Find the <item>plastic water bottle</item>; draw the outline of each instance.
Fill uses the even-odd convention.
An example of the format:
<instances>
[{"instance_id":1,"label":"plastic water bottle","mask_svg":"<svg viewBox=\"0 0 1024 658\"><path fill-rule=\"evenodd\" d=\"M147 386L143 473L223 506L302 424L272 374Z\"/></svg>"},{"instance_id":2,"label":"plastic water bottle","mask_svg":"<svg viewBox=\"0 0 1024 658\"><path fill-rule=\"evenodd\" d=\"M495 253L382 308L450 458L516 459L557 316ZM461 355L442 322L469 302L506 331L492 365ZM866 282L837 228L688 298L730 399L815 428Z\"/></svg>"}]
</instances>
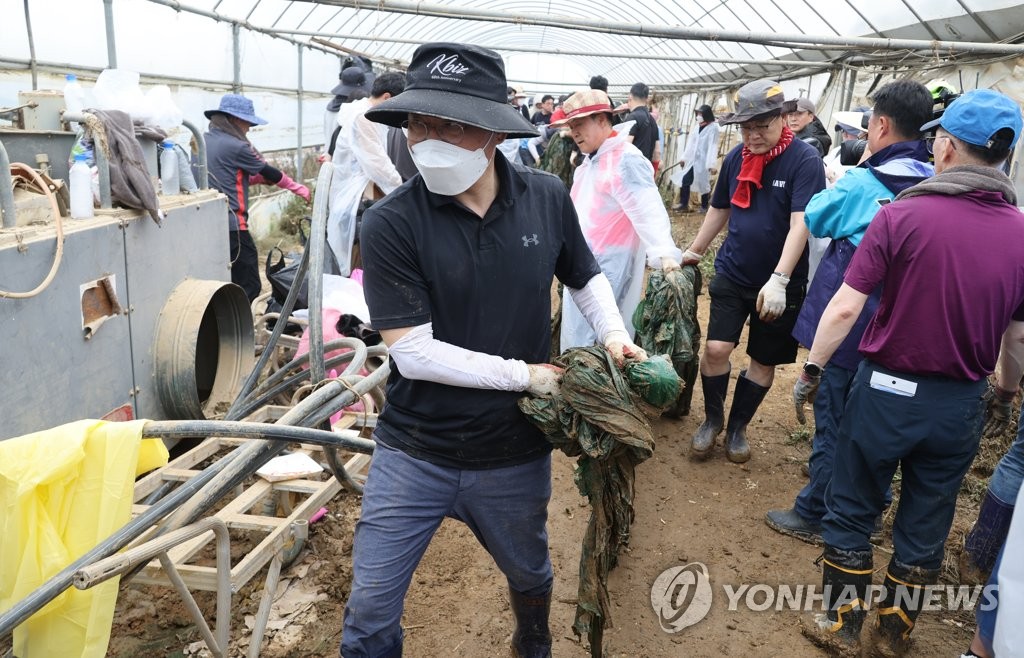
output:
<instances>
[{"instance_id":1,"label":"plastic water bottle","mask_svg":"<svg viewBox=\"0 0 1024 658\"><path fill-rule=\"evenodd\" d=\"M94 216L93 208L92 173L85 154L79 154L74 157L74 163L70 169L69 175L70 197L70 209L71 217L75 219L86 219Z\"/></svg>"},{"instance_id":2,"label":"plastic water bottle","mask_svg":"<svg viewBox=\"0 0 1024 658\"><path fill-rule=\"evenodd\" d=\"M85 91L79 82L75 74L66 74L66 82L63 92L66 111L70 113L81 113L85 107ZM70 122L72 129L77 131L79 125L75 122Z\"/></svg>"},{"instance_id":3,"label":"plastic water bottle","mask_svg":"<svg viewBox=\"0 0 1024 658\"><path fill-rule=\"evenodd\" d=\"M180 193L180 189L178 163L178 157L173 142L167 141L162 143L162 150L160 156L160 171L161 189L163 195L176 195Z\"/></svg>"}]
</instances>

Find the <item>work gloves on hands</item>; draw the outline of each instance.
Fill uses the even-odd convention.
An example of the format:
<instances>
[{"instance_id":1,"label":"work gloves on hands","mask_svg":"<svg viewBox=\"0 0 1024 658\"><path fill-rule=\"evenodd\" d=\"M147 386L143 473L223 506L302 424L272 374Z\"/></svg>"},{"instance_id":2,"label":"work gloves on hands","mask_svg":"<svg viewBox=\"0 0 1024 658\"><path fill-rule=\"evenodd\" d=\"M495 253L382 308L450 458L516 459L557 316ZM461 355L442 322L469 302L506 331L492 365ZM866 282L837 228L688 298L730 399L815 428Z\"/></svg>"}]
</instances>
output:
<instances>
[{"instance_id":1,"label":"work gloves on hands","mask_svg":"<svg viewBox=\"0 0 1024 658\"><path fill-rule=\"evenodd\" d=\"M661 257L661 267L664 272L676 271L681 269L680 264L674 259L670 257Z\"/></svg>"},{"instance_id":2,"label":"work gloves on hands","mask_svg":"<svg viewBox=\"0 0 1024 658\"><path fill-rule=\"evenodd\" d=\"M990 385L984 397L987 403L983 436L988 437L1001 435L1010 424L1013 402L1017 391L1007 391L996 385Z\"/></svg>"},{"instance_id":3,"label":"work gloves on hands","mask_svg":"<svg viewBox=\"0 0 1024 658\"><path fill-rule=\"evenodd\" d=\"M625 331L616 330L610 332L606 335L604 343L606 348L612 356L616 364L621 367L625 362L626 358L642 361L647 360L648 356L644 350L632 342Z\"/></svg>"},{"instance_id":4,"label":"work gloves on hands","mask_svg":"<svg viewBox=\"0 0 1024 658\"><path fill-rule=\"evenodd\" d=\"M796 382L793 389L793 398L795 411L798 422L802 425L806 424L806 419L804 409L805 403L813 404L818 392L821 378L820 374L816 376L810 374L805 371L802 371Z\"/></svg>"},{"instance_id":5,"label":"work gloves on hands","mask_svg":"<svg viewBox=\"0 0 1024 658\"><path fill-rule=\"evenodd\" d=\"M695 265L699 263L702 259L702 255L688 249L683 253L682 265Z\"/></svg>"},{"instance_id":6,"label":"work gloves on hands","mask_svg":"<svg viewBox=\"0 0 1024 658\"><path fill-rule=\"evenodd\" d=\"M298 183L285 174L283 174L281 179L277 184L278 187L289 191L304 199L308 203L310 202L311 198L309 189L304 185Z\"/></svg>"},{"instance_id":7,"label":"work gloves on hands","mask_svg":"<svg viewBox=\"0 0 1024 658\"><path fill-rule=\"evenodd\" d=\"M772 321L778 318L784 313L786 306L786 289L790 280L788 276L775 271L771 276L768 281L759 292L756 303L756 308L762 321Z\"/></svg>"},{"instance_id":8,"label":"work gloves on hands","mask_svg":"<svg viewBox=\"0 0 1024 658\"><path fill-rule=\"evenodd\" d=\"M529 382L525 391L530 394L535 396L550 397L558 395L563 369L550 364L528 364Z\"/></svg>"}]
</instances>

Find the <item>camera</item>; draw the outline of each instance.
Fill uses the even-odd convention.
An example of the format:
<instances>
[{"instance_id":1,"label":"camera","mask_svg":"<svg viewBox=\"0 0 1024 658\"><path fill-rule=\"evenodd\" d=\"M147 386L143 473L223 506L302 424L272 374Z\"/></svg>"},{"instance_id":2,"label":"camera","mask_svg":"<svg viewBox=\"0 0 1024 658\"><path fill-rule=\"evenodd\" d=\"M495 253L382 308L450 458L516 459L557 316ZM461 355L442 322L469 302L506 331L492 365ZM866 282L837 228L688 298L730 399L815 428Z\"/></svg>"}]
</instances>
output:
<instances>
[{"instance_id":1,"label":"camera","mask_svg":"<svg viewBox=\"0 0 1024 658\"><path fill-rule=\"evenodd\" d=\"M858 139L856 140L847 140L840 143L840 164L844 166L856 166L860 161L867 146L867 139Z\"/></svg>"}]
</instances>

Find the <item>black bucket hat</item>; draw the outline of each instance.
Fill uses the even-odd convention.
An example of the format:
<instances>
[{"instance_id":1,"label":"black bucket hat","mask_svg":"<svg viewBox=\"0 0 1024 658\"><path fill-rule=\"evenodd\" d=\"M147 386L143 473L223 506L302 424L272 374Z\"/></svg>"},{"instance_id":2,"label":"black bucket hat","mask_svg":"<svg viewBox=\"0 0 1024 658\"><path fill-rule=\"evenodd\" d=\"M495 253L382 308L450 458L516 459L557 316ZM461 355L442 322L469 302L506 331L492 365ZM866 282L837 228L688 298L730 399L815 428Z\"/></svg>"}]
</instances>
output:
<instances>
[{"instance_id":1,"label":"black bucket hat","mask_svg":"<svg viewBox=\"0 0 1024 658\"><path fill-rule=\"evenodd\" d=\"M354 65L344 69L339 76L341 82L330 91L335 95L348 96L357 90L365 92L367 96L370 95L371 85L366 73L359 65Z\"/></svg>"},{"instance_id":2,"label":"black bucket hat","mask_svg":"<svg viewBox=\"0 0 1024 658\"><path fill-rule=\"evenodd\" d=\"M453 43L430 43L419 46L413 56L407 72L407 83L404 91L368 110L365 115L369 120L398 128L413 113L449 120L516 137L532 137L538 134L536 128L522 116L521 111L508 103L507 86L503 61L496 52L473 45Z\"/></svg>"}]
</instances>

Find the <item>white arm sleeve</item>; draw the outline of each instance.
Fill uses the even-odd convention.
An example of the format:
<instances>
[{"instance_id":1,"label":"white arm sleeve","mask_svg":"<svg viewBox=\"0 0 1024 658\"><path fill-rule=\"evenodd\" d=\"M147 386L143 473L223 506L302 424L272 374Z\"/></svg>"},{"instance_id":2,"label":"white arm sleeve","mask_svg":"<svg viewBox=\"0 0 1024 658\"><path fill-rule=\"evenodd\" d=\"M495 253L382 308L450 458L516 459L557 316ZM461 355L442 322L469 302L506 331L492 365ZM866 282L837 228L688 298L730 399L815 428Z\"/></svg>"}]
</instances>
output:
<instances>
[{"instance_id":1,"label":"white arm sleeve","mask_svg":"<svg viewBox=\"0 0 1024 658\"><path fill-rule=\"evenodd\" d=\"M429 381L449 385L469 388L520 391L525 390L529 382L529 371L525 362L469 350L433 338L431 322L414 328L389 347L389 353L402 375L408 379Z\"/></svg>"},{"instance_id":2,"label":"white arm sleeve","mask_svg":"<svg viewBox=\"0 0 1024 658\"><path fill-rule=\"evenodd\" d=\"M616 304L613 291L607 278L602 272L594 276L582 289L574 289L566 286L574 303L601 341L605 342L611 332L621 332L622 337L629 338L623 321Z\"/></svg>"}]
</instances>

